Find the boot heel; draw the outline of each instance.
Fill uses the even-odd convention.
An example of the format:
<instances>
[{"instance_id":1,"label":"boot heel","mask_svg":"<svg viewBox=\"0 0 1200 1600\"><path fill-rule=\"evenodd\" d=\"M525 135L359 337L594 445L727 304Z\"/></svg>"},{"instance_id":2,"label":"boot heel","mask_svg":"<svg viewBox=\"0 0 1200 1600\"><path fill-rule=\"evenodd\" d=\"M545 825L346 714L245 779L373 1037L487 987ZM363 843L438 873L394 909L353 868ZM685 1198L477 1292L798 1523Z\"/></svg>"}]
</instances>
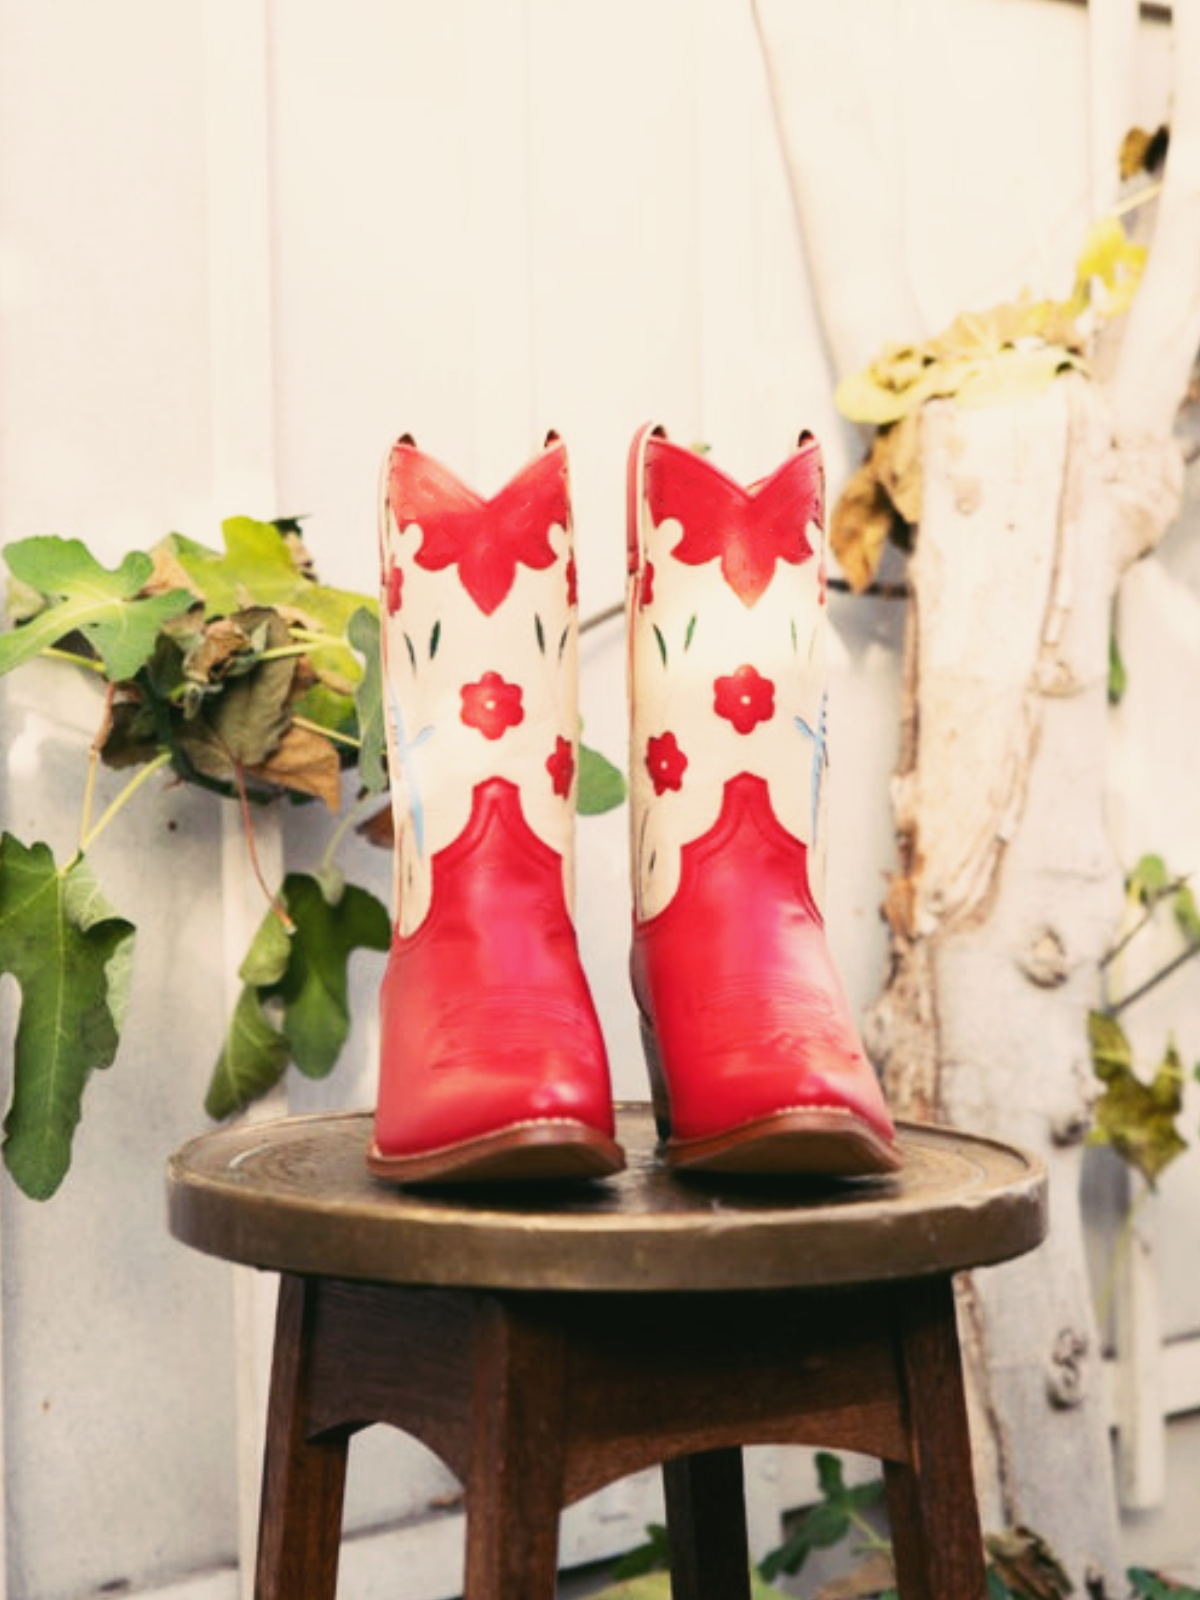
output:
<instances>
[{"instance_id":1,"label":"boot heel","mask_svg":"<svg viewBox=\"0 0 1200 1600\"><path fill-rule=\"evenodd\" d=\"M660 1058L657 1042L652 1026L645 1017L640 1016L641 1040L650 1084L653 1110L658 1138L664 1143L669 1141L671 1134L671 1122L669 1098Z\"/></svg>"}]
</instances>

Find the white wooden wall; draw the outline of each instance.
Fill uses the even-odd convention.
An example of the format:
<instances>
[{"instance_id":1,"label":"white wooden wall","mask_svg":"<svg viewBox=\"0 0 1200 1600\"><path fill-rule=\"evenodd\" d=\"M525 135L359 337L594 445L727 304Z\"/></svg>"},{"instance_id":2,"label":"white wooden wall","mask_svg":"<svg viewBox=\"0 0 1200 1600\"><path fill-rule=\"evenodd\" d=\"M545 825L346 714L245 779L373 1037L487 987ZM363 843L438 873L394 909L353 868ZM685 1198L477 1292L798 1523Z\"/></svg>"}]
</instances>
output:
<instances>
[{"instance_id":1,"label":"white wooden wall","mask_svg":"<svg viewBox=\"0 0 1200 1600\"><path fill-rule=\"evenodd\" d=\"M300 513L321 574L348 587L374 585L374 491L381 452L404 429L486 491L502 480L553 425L571 450L584 612L621 596L623 459L630 432L649 416L747 476L773 466L802 425L822 435L834 486L855 457L856 440L838 419L747 0L56 0L0 0L0 540L42 531L81 536L111 561L173 528L215 542L221 515ZM133 1012L122 1057L90 1087L72 1178L46 1208L0 1191L7 1600L77 1600L110 1584L191 1600L232 1597L248 1525L237 1462L253 1452L261 1374L262 1292L165 1237L161 1172L166 1153L202 1125L201 1099L250 908L229 912L237 856L208 798L162 788L96 856L113 898L143 926ZM1039 0L854 0L855 49L883 174L903 195L906 263L930 324L1030 285L1059 292L1089 209L1088 53L1084 11ZM830 937L856 1003L877 992L885 947L876 911L891 852L887 782L894 755L899 609L883 601L835 601ZM455 1486L421 1448L380 1433L355 1444L344 1594L450 1596L458 1579L456 1512L428 1509ZM0 821L69 850L94 706L49 673L7 686ZM580 824L580 928L621 1095L646 1093L626 992L624 816ZM1156 1227L1163 1270L1150 1346L1157 1374L1159 1341L1200 1331L1200 1157L1165 1184ZM619 760L624 744L621 640L612 628L585 641L583 695L588 738ZM563 1555L577 1561L636 1542L653 1502L642 1483L617 1486L567 1525ZM330 1085L292 1089L293 1107L371 1103L376 967L362 960L350 1057ZM1165 1512L1130 1519L1132 1553L1196 1552L1173 1474ZM1131 795L1127 835L1199 867L1195 821L1173 815L1163 844L1153 798ZM1149 123L1164 112L1165 34L1143 29L1130 76L1135 113ZM770 1538L775 1507L804 1493L803 1462L758 1460L757 1539ZM1177 609L1200 592L1200 565L1182 541L1157 567ZM1160 695L1148 711L1168 764L1184 744ZM320 842L294 820L274 847L303 867ZM387 896L388 865L361 846L348 865ZM1171 1451L1190 1451L1187 1428L1172 1427ZM1200 1055L1194 1004L1184 1049ZM811 71L826 70L821 37L813 37Z\"/></svg>"}]
</instances>

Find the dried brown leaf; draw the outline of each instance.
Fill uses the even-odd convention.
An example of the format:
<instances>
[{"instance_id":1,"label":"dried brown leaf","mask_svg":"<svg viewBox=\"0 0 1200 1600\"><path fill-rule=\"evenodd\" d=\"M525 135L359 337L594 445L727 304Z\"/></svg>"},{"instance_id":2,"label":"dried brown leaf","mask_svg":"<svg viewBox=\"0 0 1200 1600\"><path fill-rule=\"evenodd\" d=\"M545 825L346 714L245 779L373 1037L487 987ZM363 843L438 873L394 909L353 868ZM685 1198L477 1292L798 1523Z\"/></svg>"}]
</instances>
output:
<instances>
[{"instance_id":1,"label":"dried brown leaf","mask_svg":"<svg viewBox=\"0 0 1200 1600\"><path fill-rule=\"evenodd\" d=\"M830 545L851 587L858 594L867 589L875 576L892 526L894 514L891 503L877 476L873 460L869 458L849 479L833 509L830 522Z\"/></svg>"},{"instance_id":2,"label":"dried brown leaf","mask_svg":"<svg viewBox=\"0 0 1200 1600\"><path fill-rule=\"evenodd\" d=\"M896 1583L894 1561L886 1551L874 1551L850 1572L824 1584L814 1593L813 1600L864 1600L895 1589Z\"/></svg>"},{"instance_id":3,"label":"dried brown leaf","mask_svg":"<svg viewBox=\"0 0 1200 1600\"><path fill-rule=\"evenodd\" d=\"M331 811L338 811L340 804L340 764L336 749L330 741L312 730L292 725L286 732L268 759L246 769L247 776L321 799Z\"/></svg>"},{"instance_id":4,"label":"dried brown leaf","mask_svg":"<svg viewBox=\"0 0 1200 1600\"><path fill-rule=\"evenodd\" d=\"M914 411L908 414L892 427L877 434L872 446L872 462L877 477L895 509L907 523L916 525L921 518L923 481L921 462L919 413Z\"/></svg>"},{"instance_id":5,"label":"dried brown leaf","mask_svg":"<svg viewBox=\"0 0 1200 1600\"><path fill-rule=\"evenodd\" d=\"M231 664L239 657L244 656L254 648L246 629L234 618L219 618L207 624L194 646L186 652L183 670L187 677L198 683L208 683L225 677Z\"/></svg>"},{"instance_id":6,"label":"dried brown leaf","mask_svg":"<svg viewBox=\"0 0 1200 1600\"><path fill-rule=\"evenodd\" d=\"M201 594L180 562L169 549L159 545L149 552L153 564L151 573L142 590L142 594L153 595L166 593L174 590L185 589L195 594L199 601Z\"/></svg>"},{"instance_id":7,"label":"dried brown leaf","mask_svg":"<svg viewBox=\"0 0 1200 1600\"><path fill-rule=\"evenodd\" d=\"M987 1551L998 1574L1007 1587L1030 1600L1064 1600L1073 1592L1073 1586L1055 1553L1042 1536L1026 1527L1019 1525L1002 1533L987 1535L985 1541Z\"/></svg>"},{"instance_id":8,"label":"dried brown leaf","mask_svg":"<svg viewBox=\"0 0 1200 1600\"><path fill-rule=\"evenodd\" d=\"M389 802L355 829L359 836L371 844L381 848L392 849L394 845L394 822L392 806Z\"/></svg>"}]
</instances>

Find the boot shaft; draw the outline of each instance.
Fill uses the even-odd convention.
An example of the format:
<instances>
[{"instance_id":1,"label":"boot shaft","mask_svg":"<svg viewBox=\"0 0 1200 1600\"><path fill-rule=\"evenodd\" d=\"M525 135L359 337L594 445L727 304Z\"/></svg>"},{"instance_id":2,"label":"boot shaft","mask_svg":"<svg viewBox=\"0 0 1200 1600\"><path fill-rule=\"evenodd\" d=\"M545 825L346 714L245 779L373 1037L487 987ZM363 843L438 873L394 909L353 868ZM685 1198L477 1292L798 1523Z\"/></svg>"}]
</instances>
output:
<instances>
[{"instance_id":1,"label":"boot shaft","mask_svg":"<svg viewBox=\"0 0 1200 1600\"><path fill-rule=\"evenodd\" d=\"M764 780L779 825L808 848L810 885L820 898L824 849L821 815L825 761L825 543L820 449L809 435L774 473L746 489L700 456L667 440L659 430L643 429L634 440L629 459L629 580L627 592L631 710L630 787L631 852L636 915L652 918L671 902L679 886L681 845L709 832L721 811L726 783L742 773Z\"/></svg>"},{"instance_id":2,"label":"boot shaft","mask_svg":"<svg viewBox=\"0 0 1200 1600\"><path fill-rule=\"evenodd\" d=\"M407 935L420 926L430 908L432 856L460 836L469 821L476 785L498 777L516 786L528 827L562 859L564 897L573 906L573 839L578 747L578 663L574 552L567 460L562 442L552 435L541 452L491 499L483 499L404 436L390 453L383 472L380 519L382 649L395 834L395 899L398 928Z\"/></svg>"}]
</instances>

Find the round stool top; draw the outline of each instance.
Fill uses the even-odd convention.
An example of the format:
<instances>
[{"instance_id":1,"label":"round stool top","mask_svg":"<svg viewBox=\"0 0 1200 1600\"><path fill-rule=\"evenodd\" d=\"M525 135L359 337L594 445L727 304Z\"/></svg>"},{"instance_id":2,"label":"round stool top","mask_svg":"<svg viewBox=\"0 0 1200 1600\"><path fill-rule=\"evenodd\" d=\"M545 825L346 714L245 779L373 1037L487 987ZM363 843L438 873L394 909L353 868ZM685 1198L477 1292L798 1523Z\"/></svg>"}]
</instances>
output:
<instances>
[{"instance_id":1,"label":"round stool top","mask_svg":"<svg viewBox=\"0 0 1200 1600\"><path fill-rule=\"evenodd\" d=\"M372 1120L368 1113L319 1114L231 1125L193 1139L172 1158L168 1170L169 1228L178 1239L208 1253L266 1269L388 1283L538 1290L627 1291L778 1289L899 1279L992 1264L1024 1253L1040 1243L1047 1229L1045 1171L1038 1159L1004 1144L939 1128L902 1124L898 1132L906 1163L896 1176L859 1181L689 1178L669 1174L655 1156L655 1131L649 1106L618 1107L618 1134L627 1152L628 1170L602 1182L556 1186L406 1190L374 1179L364 1167Z\"/></svg>"}]
</instances>

